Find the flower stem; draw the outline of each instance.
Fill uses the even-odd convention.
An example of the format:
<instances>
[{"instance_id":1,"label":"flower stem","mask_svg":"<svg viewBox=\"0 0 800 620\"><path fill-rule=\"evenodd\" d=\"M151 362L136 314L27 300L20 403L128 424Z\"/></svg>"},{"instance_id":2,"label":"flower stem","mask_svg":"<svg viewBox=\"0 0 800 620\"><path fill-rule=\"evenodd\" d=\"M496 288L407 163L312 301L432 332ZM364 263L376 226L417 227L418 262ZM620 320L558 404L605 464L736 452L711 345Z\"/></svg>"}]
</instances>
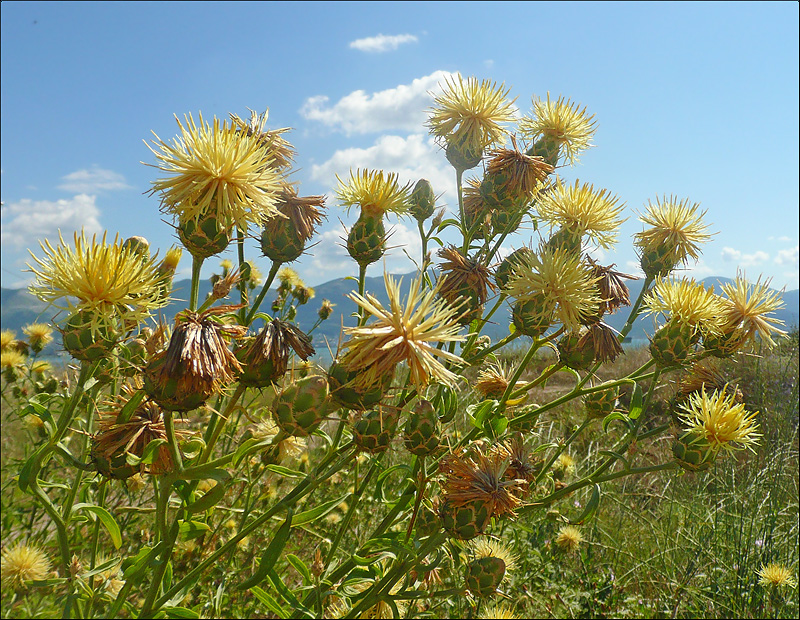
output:
<instances>
[{"instance_id":1,"label":"flower stem","mask_svg":"<svg viewBox=\"0 0 800 620\"><path fill-rule=\"evenodd\" d=\"M190 305L189 309L194 312L198 306L200 274L201 269L204 259L201 257L193 256L191 282L190 299L189 301Z\"/></svg>"},{"instance_id":2,"label":"flower stem","mask_svg":"<svg viewBox=\"0 0 800 620\"><path fill-rule=\"evenodd\" d=\"M245 319L245 324L249 326L252 322L258 310L282 263L273 260L269 273L259 294Z\"/></svg>"}]
</instances>

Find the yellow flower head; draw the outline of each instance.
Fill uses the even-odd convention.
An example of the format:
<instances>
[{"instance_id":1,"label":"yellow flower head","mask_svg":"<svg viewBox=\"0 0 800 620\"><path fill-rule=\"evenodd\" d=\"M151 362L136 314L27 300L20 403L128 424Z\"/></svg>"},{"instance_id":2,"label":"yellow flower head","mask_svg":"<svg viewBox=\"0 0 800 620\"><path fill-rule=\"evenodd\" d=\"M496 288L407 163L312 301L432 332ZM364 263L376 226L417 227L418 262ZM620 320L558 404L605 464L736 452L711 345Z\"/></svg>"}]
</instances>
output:
<instances>
[{"instance_id":1,"label":"yellow flower head","mask_svg":"<svg viewBox=\"0 0 800 620\"><path fill-rule=\"evenodd\" d=\"M563 550L569 553L574 553L583 541L583 536L578 528L570 525L566 525L561 527L558 532L555 541L558 546Z\"/></svg>"},{"instance_id":2,"label":"yellow flower head","mask_svg":"<svg viewBox=\"0 0 800 620\"><path fill-rule=\"evenodd\" d=\"M480 537L470 542L470 548L473 558L477 559L487 557L494 557L502 560L505 565L505 578L507 578L509 572L513 571L516 567L518 556L511 550L500 542L487 537Z\"/></svg>"},{"instance_id":3,"label":"yellow flower head","mask_svg":"<svg viewBox=\"0 0 800 620\"><path fill-rule=\"evenodd\" d=\"M268 109L260 115L250 109L251 115L249 121L245 121L237 115L230 113L229 115L233 123L239 130L256 139L265 147L272 162L272 167L280 171L291 167L295 153L294 149L290 143L283 138L282 134L288 132L291 128L284 128L273 130L264 130L268 117L269 111Z\"/></svg>"},{"instance_id":4,"label":"yellow flower head","mask_svg":"<svg viewBox=\"0 0 800 620\"><path fill-rule=\"evenodd\" d=\"M683 413L679 413L679 417L689 431L693 431L704 438L715 453L723 449L729 451L745 449L753 450L752 446L757 444L761 434L755 421L758 412L748 413L745 409L743 403L737 403L735 394L731 394L728 390L707 392L703 388L700 392L690 395L686 403L682 405Z\"/></svg>"},{"instance_id":5,"label":"yellow flower head","mask_svg":"<svg viewBox=\"0 0 800 620\"><path fill-rule=\"evenodd\" d=\"M141 322L149 311L165 306L169 300L163 294L160 287L160 279L155 262L155 257L146 259L132 249L124 247L117 235L111 244L106 243L106 233L98 244L95 235L89 242L82 232L80 237L74 233L74 249L66 244L59 233L60 244L55 248L46 240L40 244L45 255L41 260L31 253L39 268L28 265L37 278L28 290L41 300L72 312L86 310L98 316L116 315L125 320ZM55 303L60 298L64 300L62 305Z\"/></svg>"},{"instance_id":6,"label":"yellow flower head","mask_svg":"<svg viewBox=\"0 0 800 620\"><path fill-rule=\"evenodd\" d=\"M431 133L443 144L457 143L472 152L481 152L489 145L503 143L506 132L501 124L515 121L514 101L506 100L511 89L505 89L504 84L499 86L487 80L479 81L474 77L470 77L465 80L458 73L453 79L446 78L442 94L435 98L433 107L429 112L428 125Z\"/></svg>"},{"instance_id":7,"label":"yellow flower head","mask_svg":"<svg viewBox=\"0 0 800 620\"><path fill-rule=\"evenodd\" d=\"M46 555L38 548L17 543L15 547L2 549L2 558L0 562L0 570L3 585L15 589L24 586L26 582L43 580L47 578L51 571L51 564Z\"/></svg>"},{"instance_id":8,"label":"yellow flower head","mask_svg":"<svg viewBox=\"0 0 800 620\"><path fill-rule=\"evenodd\" d=\"M12 330L4 329L0 334L0 350L4 351L9 348L15 343L16 339L16 333Z\"/></svg>"},{"instance_id":9,"label":"yellow flower head","mask_svg":"<svg viewBox=\"0 0 800 620\"><path fill-rule=\"evenodd\" d=\"M575 184L566 186L559 181L550 191L545 193L537 200L536 208L540 216L552 227L563 227L580 236L588 235L589 240L604 248L610 248L615 243L619 227L627 219L619 217L625 205L619 203L619 198L604 189L596 192L591 184L580 185L576 179Z\"/></svg>"},{"instance_id":10,"label":"yellow flower head","mask_svg":"<svg viewBox=\"0 0 800 620\"><path fill-rule=\"evenodd\" d=\"M783 325L783 321L767 315L783 307L783 302L778 292L769 289L770 279L762 284L760 279L754 284L749 283L742 275L738 275L733 283L723 285L722 290L724 294L725 306L724 316L725 320L725 331L740 329L752 340L757 334L769 348L775 345L771 335L785 336L786 332L776 326Z\"/></svg>"},{"instance_id":11,"label":"yellow flower head","mask_svg":"<svg viewBox=\"0 0 800 620\"><path fill-rule=\"evenodd\" d=\"M534 97L533 102L532 117L524 116L519 123L519 132L532 141L542 138L552 141L558 145L559 152L571 165L578 161L577 155L582 151L593 146L591 140L596 130L594 115L588 116L586 112L586 108L580 109L578 104L571 103L569 99L559 98L555 102L551 101L549 92L545 101Z\"/></svg>"},{"instance_id":12,"label":"yellow flower head","mask_svg":"<svg viewBox=\"0 0 800 620\"><path fill-rule=\"evenodd\" d=\"M666 198L662 200L657 198L655 204L648 202L646 214L640 216L640 220L649 228L635 235L635 245L645 254L656 252L665 252L670 255L673 265L686 264L689 258L697 260L700 254L699 245L709 240L711 235L707 233L708 225L701 221L706 212L698 213L699 203L689 205L689 198L679 201L675 197Z\"/></svg>"},{"instance_id":13,"label":"yellow flower head","mask_svg":"<svg viewBox=\"0 0 800 620\"><path fill-rule=\"evenodd\" d=\"M4 370L9 369L13 370L24 365L27 356L15 349L7 349L0 352L0 369Z\"/></svg>"},{"instance_id":14,"label":"yellow flower head","mask_svg":"<svg viewBox=\"0 0 800 620\"><path fill-rule=\"evenodd\" d=\"M559 248L555 250L541 247L540 252L523 257L508 284L507 291L508 295L520 301L539 300L544 306L554 307L557 319L569 330L577 332L581 326L580 319L596 312L601 300L590 267L584 264L578 256Z\"/></svg>"},{"instance_id":15,"label":"yellow flower head","mask_svg":"<svg viewBox=\"0 0 800 620\"><path fill-rule=\"evenodd\" d=\"M796 588L797 582L789 568L777 563L771 563L766 566L762 564L761 568L757 573L759 577L759 581L763 586L778 587L783 587Z\"/></svg>"},{"instance_id":16,"label":"yellow flower head","mask_svg":"<svg viewBox=\"0 0 800 620\"><path fill-rule=\"evenodd\" d=\"M337 175L339 186L336 192L337 198L349 209L357 204L364 214L373 217L381 217L387 212L392 212L398 214L403 214L409 209L410 185L400 186L397 173L390 173L386 174L381 170L357 170L355 174L350 170L350 180L346 183Z\"/></svg>"},{"instance_id":17,"label":"yellow flower head","mask_svg":"<svg viewBox=\"0 0 800 620\"><path fill-rule=\"evenodd\" d=\"M515 614L509 606L501 603L493 603L482 608L481 611L477 617L483 619L506 620L514 620L522 617Z\"/></svg>"},{"instance_id":18,"label":"yellow flower head","mask_svg":"<svg viewBox=\"0 0 800 620\"><path fill-rule=\"evenodd\" d=\"M366 385L372 385L394 369L395 365L403 361L407 362L410 371L409 382L418 387L426 386L431 380L453 386L458 376L440 364L436 357L458 364L464 363L460 357L445 350L436 348L434 344L465 340L458 333L461 327L457 322L458 312L443 300L437 298L439 286L424 293L421 277L412 282L405 305L400 302L400 284L385 273L384 278L390 306L386 308L373 296L353 293L348 296L376 319L371 324L359 327L345 328L345 333L351 338L343 345L348 350L341 362L350 371L363 371L360 375Z\"/></svg>"},{"instance_id":19,"label":"yellow flower head","mask_svg":"<svg viewBox=\"0 0 800 620\"><path fill-rule=\"evenodd\" d=\"M290 289L303 285L303 281L297 272L293 269L289 267L283 267L278 271L277 276L280 282L285 288Z\"/></svg>"},{"instance_id":20,"label":"yellow flower head","mask_svg":"<svg viewBox=\"0 0 800 620\"><path fill-rule=\"evenodd\" d=\"M667 320L674 320L693 329L708 334L716 334L720 332L723 320L724 306L723 300L713 292L713 288L706 289L702 284L686 279L677 280L658 278L652 290L645 296L644 303L649 314L669 314Z\"/></svg>"},{"instance_id":21,"label":"yellow flower head","mask_svg":"<svg viewBox=\"0 0 800 620\"><path fill-rule=\"evenodd\" d=\"M233 224L245 231L250 223L260 226L265 219L279 215L275 206L277 194L281 187L281 178L272 165L273 160L266 146L256 137L231 127L215 118L211 127L201 116L197 126L190 115L185 117L186 127L176 118L182 135L169 144L156 137L159 141L155 145L159 150L147 145L160 162L156 167L171 176L152 182L151 193L161 192L162 198L162 210L174 214L182 224L190 220L197 221L208 215L214 216L223 226Z\"/></svg>"}]
</instances>

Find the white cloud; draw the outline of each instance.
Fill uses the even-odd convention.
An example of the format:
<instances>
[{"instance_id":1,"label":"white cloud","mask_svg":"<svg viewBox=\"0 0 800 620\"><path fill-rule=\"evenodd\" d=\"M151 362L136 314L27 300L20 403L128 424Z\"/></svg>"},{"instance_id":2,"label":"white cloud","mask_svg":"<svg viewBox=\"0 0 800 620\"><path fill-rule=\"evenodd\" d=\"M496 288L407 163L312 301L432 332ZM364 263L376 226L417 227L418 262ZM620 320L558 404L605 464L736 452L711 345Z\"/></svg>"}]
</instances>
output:
<instances>
[{"instance_id":1,"label":"white cloud","mask_svg":"<svg viewBox=\"0 0 800 620\"><path fill-rule=\"evenodd\" d=\"M101 233L103 229L99 221L100 212L95 203L95 195L79 194L70 199L64 199L56 201L36 201L24 199L14 203L3 204L0 214L2 222L2 244L22 248L32 248L38 246L38 241L47 238L51 240L57 239L59 230L66 237L83 228L87 234Z\"/></svg>"},{"instance_id":2,"label":"white cloud","mask_svg":"<svg viewBox=\"0 0 800 620\"><path fill-rule=\"evenodd\" d=\"M723 260L730 262L736 262L738 266L743 267L755 266L763 263L769 260L769 254L762 251L757 251L751 254L746 254L740 251L730 247L724 247L721 253Z\"/></svg>"},{"instance_id":3,"label":"white cloud","mask_svg":"<svg viewBox=\"0 0 800 620\"><path fill-rule=\"evenodd\" d=\"M640 261L626 260L626 266L629 274L640 278L646 277L641 267Z\"/></svg>"},{"instance_id":4,"label":"white cloud","mask_svg":"<svg viewBox=\"0 0 800 620\"><path fill-rule=\"evenodd\" d=\"M402 84L397 87L369 94L362 90L357 90L345 96L332 106L328 105L329 97L322 95L308 98L299 111L305 119L318 121L333 129L342 131L348 135L356 133L378 133L390 130L420 131L426 119L425 110L431 105L432 97L428 92L438 90L438 84L454 74L446 71L437 71L429 75L413 80L411 84Z\"/></svg>"},{"instance_id":5,"label":"white cloud","mask_svg":"<svg viewBox=\"0 0 800 620\"><path fill-rule=\"evenodd\" d=\"M113 171L100 168L93 165L90 169L84 169L78 170L62 177L64 182L57 188L65 191L82 194L91 194L101 191L111 191L129 189L132 187L125 182L124 176Z\"/></svg>"},{"instance_id":6,"label":"white cloud","mask_svg":"<svg viewBox=\"0 0 800 620\"><path fill-rule=\"evenodd\" d=\"M494 65L495 61L492 59L487 59L483 61L483 63L484 67L488 69L492 69Z\"/></svg>"},{"instance_id":7,"label":"white cloud","mask_svg":"<svg viewBox=\"0 0 800 620\"><path fill-rule=\"evenodd\" d=\"M389 35L378 34L380 35L355 40L349 43L349 47L361 51L369 53L380 53L397 49L400 45L410 43L416 43L418 40L417 36L409 34Z\"/></svg>"},{"instance_id":8,"label":"white cloud","mask_svg":"<svg viewBox=\"0 0 800 620\"><path fill-rule=\"evenodd\" d=\"M797 266L800 261L800 246L796 245L794 248L787 250L780 250L774 260L777 263L781 265L793 266Z\"/></svg>"},{"instance_id":9,"label":"white cloud","mask_svg":"<svg viewBox=\"0 0 800 620\"><path fill-rule=\"evenodd\" d=\"M346 182L349 177L349 171L361 168L380 169L390 173L397 173L401 183L409 182L413 185L421 178L426 178L430 181L437 196L443 194L437 204L457 205L455 174L452 168L446 160L440 147L436 145L432 139L420 134L413 134L405 138L399 136L387 135L380 137L373 146L366 148L351 148L338 150L325 163L311 166L311 178L330 187L332 195L338 185L336 175Z\"/></svg>"},{"instance_id":10,"label":"white cloud","mask_svg":"<svg viewBox=\"0 0 800 620\"><path fill-rule=\"evenodd\" d=\"M771 241L790 242L793 238L786 236L770 236L766 240Z\"/></svg>"}]
</instances>

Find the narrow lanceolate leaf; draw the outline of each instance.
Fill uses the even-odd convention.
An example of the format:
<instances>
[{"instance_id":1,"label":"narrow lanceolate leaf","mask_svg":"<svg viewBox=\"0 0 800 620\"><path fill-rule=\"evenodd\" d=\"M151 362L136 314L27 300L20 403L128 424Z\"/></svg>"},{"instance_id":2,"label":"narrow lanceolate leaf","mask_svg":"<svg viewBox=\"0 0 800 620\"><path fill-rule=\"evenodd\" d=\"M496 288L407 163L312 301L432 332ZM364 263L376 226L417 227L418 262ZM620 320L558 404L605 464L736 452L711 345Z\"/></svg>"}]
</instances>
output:
<instances>
[{"instance_id":1,"label":"narrow lanceolate leaf","mask_svg":"<svg viewBox=\"0 0 800 620\"><path fill-rule=\"evenodd\" d=\"M296 515L292 522L292 527L303 525L318 520L333 510L349 497L349 494L345 494L339 498L328 502L307 511L302 512Z\"/></svg>"},{"instance_id":2,"label":"narrow lanceolate leaf","mask_svg":"<svg viewBox=\"0 0 800 620\"><path fill-rule=\"evenodd\" d=\"M600 485L595 483L592 490L592 493L581 515L576 519L570 522L574 525L580 525L585 523L591 519L596 513L599 506L601 495Z\"/></svg>"},{"instance_id":3,"label":"narrow lanceolate leaf","mask_svg":"<svg viewBox=\"0 0 800 620\"><path fill-rule=\"evenodd\" d=\"M94 505L80 503L74 505L73 509L86 511L96 516L108 532L114 546L119 549L122 543L121 532L119 526L109 511L102 507Z\"/></svg>"},{"instance_id":4,"label":"narrow lanceolate leaf","mask_svg":"<svg viewBox=\"0 0 800 620\"><path fill-rule=\"evenodd\" d=\"M284 548L289 537L292 525L292 511L290 509L284 522L278 530L262 556L259 566L253 575L238 586L239 590L249 589L265 580L277 561Z\"/></svg>"},{"instance_id":5,"label":"narrow lanceolate leaf","mask_svg":"<svg viewBox=\"0 0 800 620\"><path fill-rule=\"evenodd\" d=\"M641 386L637 383L636 383L633 390L629 414L629 418L633 420L637 419L641 415L642 411L643 392Z\"/></svg>"}]
</instances>

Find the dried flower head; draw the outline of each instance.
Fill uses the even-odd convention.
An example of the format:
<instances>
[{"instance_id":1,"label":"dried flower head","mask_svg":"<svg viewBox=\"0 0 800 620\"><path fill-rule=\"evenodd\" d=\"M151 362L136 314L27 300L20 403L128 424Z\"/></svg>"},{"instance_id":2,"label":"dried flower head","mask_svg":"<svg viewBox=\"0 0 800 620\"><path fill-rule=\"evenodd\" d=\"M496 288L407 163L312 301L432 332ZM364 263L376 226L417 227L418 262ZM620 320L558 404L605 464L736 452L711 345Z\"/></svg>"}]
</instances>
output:
<instances>
[{"instance_id":1,"label":"dried flower head","mask_svg":"<svg viewBox=\"0 0 800 620\"><path fill-rule=\"evenodd\" d=\"M580 184L577 179L574 185L563 185L560 180L547 192L543 193L536 203L536 209L542 219L555 228L562 227L579 236L587 235L590 241L603 248L611 248L616 241L619 228L626 218L619 218L625 207L618 197L613 195L605 189L596 192L591 184Z\"/></svg>"},{"instance_id":2,"label":"dried flower head","mask_svg":"<svg viewBox=\"0 0 800 620\"><path fill-rule=\"evenodd\" d=\"M782 587L795 588L797 585L797 581L794 577L791 570L787 567L777 563L770 563L766 565L762 565L760 569L757 573L759 577L759 583L765 586L777 588Z\"/></svg>"},{"instance_id":3,"label":"dried flower head","mask_svg":"<svg viewBox=\"0 0 800 620\"><path fill-rule=\"evenodd\" d=\"M265 219L279 216L275 202L282 185L280 176L275 170L273 156L259 138L220 122L215 117L212 127L201 118L198 126L190 115L185 118L186 126L176 117L182 135L169 144L157 137L156 148L147 145L160 162L156 167L171 176L152 182L150 193L161 192L163 211L173 214L182 223L192 220L196 222L210 214L225 226L230 222L245 232L250 224L260 226Z\"/></svg>"},{"instance_id":4,"label":"dried flower head","mask_svg":"<svg viewBox=\"0 0 800 620\"><path fill-rule=\"evenodd\" d=\"M678 381L678 400L686 400L691 394L699 393L704 390L708 392L717 391L733 394L737 402L742 402L743 396L736 384L726 379L717 366L709 362L695 362L688 370L687 374Z\"/></svg>"},{"instance_id":5,"label":"dried flower head","mask_svg":"<svg viewBox=\"0 0 800 620\"><path fill-rule=\"evenodd\" d=\"M427 124L433 136L442 144L458 143L471 152L481 152L489 145L503 142L506 133L501 124L515 121L514 100L506 100L511 89L505 89L504 84L499 86L487 80L479 81L474 77L470 77L465 80L458 74L452 78L446 78L442 94L435 97Z\"/></svg>"},{"instance_id":6,"label":"dried flower head","mask_svg":"<svg viewBox=\"0 0 800 620\"><path fill-rule=\"evenodd\" d=\"M690 204L688 198L681 201L674 197L666 197L662 199L657 198L655 205L648 201L647 212L639 218L648 228L636 234L634 243L643 255L657 254L665 256L670 268L682 264L687 264L689 258L696 260L700 257L699 245L710 240L711 235L707 233L708 225L701 221L706 212L698 213L699 203Z\"/></svg>"},{"instance_id":7,"label":"dried flower head","mask_svg":"<svg viewBox=\"0 0 800 620\"><path fill-rule=\"evenodd\" d=\"M301 241L305 243L313 236L315 229L322 221L324 217L322 211L325 206L325 196L312 196L302 197L298 196L297 190L293 185L284 184L278 193L276 207L288 220ZM267 230L272 226L277 225L281 220L276 217L266 221L264 225Z\"/></svg>"},{"instance_id":8,"label":"dried flower head","mask_svg":"<svg viewBox=\"0 0 800 620\"><path fill-rule=\"evenodd\" d=\"M544 306L555 307L556 318L570 331L579 331L581 324L581 318L595 315L601 300L590 267L583 263L580 257L560 248L553 250L542 247L539 252L522 257L508 284L506 293L519 301L540 300Z\"/></svg>"},{"instance_id":9,"label":"dried flower head","mask_svg":"<svg viewBox=\"0 0 800 620\"><path fill-rule=\"evenodd\" d=\"M468 290L480 306L487 300L489 290L496 291L496 286L492 280L490 270L478 260L462 255L457 248L450 246L439 249L438 254L443 260L440 266L441 273L440 284L442 297L454 306L460 306L459 296ZM462 311L470 309L462 307L458 309Z\"/></svg>"},{"instance_id":10,"label":"dried flower head","mask_svg":"<svg viewBox=\"0 0 800 620\"><path fill-rule=\"evenodd\" d=\"M596 130L594 115L588 116L586 112L586 108L580 109L577 103L573 104L570 100L560 97L555 101L551 101L549 91L545 101L534 97L532 101L533 108L531 116L524 116L519 122L519 132L529 140L533 141L543 138L548 141L555 143L558 147L559 156L563 156L570 164L576 163L580 152L592 146L591 140Z\"/></svg>"},{"instance_id":11,"label":"dried flower head","mask_svg":"<svg viewBox=\"0 0 800 620\"><path fill-rule=\"evenodd\" d=\"M28 581L38 581L46 579L52 570L50 561L43 551L33 546L24 545L20 543L12 547L3 549L0 564L0 573L2 577L2 585L14 589L22 588Z\"/></svg>"},{"instance_id":12,"label":"dried flower head","mask_svg":"<svg viewBox=\"0 0 800 620\"><path fill-rule=\"evenodd\" d=\"M756 335L769 347L775 346L772 334L781 337L787 333L776 326L783 325L783 321L768 315L782 308L784 304L780 294L776 291L769 289L770 279L762 283L760 279L754 284L749 283L742 274L738 274L733 283L722 284L725 308L724 313L725 324L722 330L726 333L735 330L742 330L746 338L753 340Z\"/></svg>"},{"instance_id":13,"label":"dried flower head","mask_svg":"<svg viewBox=\"0 0 800 620\"><path fill-rule=\"evenodd\" d=\"M759 412L747 413L743 403L737 403L735 394L731 394L727 390L707 392L704 387L701 392L690 395L686 403L682 405L683 412L678 415L685 428L704 438L714 453L724 450L731 451L745 449L753 451L753 446L758 444L761 434L755 421Z\"/></svg>"},{"instance_id":14,"label":"dried flower head","mask_svg":"<svg viewBox=\"0 0 800 620\"><path fill-rule=\"evenodd\" d=\"M512 514L521 503L521 499L516 495L522 492L523 481L514 479L509 480L505 475L510 461L497 452L487 455L482 452L480 447L475 447L470 454L456 452L446 457L440 464L440 470L446 475L442 485L443 496L451 506L462 506L474 501L484 503L488 506L490 515L499 517Z\"/></svg>"},{"instance_id":15,"label":"dried flower head","mask_svg":"<svg viewBox=\"0 0 800 620\"><path fill-rule=\"evenodd\" d=\"M666 320L673 321L689 327L696 332L715 334L720 333L722 327L723 315L725 308L722 299L713 293L713 286L706 289L704 285L693 280L682 279L678 280L658 278L652 290L645 296L644 304L647 309L645 313L667 315Z\"/></svg>"},{"instance_id":16,"label":"dried flower head","mask_svg":"<svg viewBox=\"0 0 800 620\"><path fill-rule=\"evenodd\" d=\"M597 280L597 285L600 292L602 313L613 313L622 305L629 306L631 305L628 288L622 278L636 280L638 277L613 270L614 265L604 266L600 265L589 257L587 257L592 269L592 274Z\"/></svg>"},{"instance_id":17,"label":"dried flower head","mask_svg":"<svg viewBox=\"0 0 800 620\"><path fill-rule=\"evenodd\" d=\"M288 369L288 363L292 350L304 360L315 354L315 350L311 343L311 338L296 326L290 323L277 319L268 322L252 342L249 352L245 353L244 358L248 360L248 365L259 366L267 362L272 363L276 376L282 376Z\"/></svg>"},{"instance_id":18,"label":"dried flower head","mask_svg":"<svg viewBox=\"0 0 800 620\"><path fill-rule=\"evenodd\" d=\"M495 449L503 458L508 459L509 465L505 475L510 479L523 480L527 483L532 482L536 476L536 470L535 465L531 458L531 451L525 443L521 433L515 433L512 438L496 445Z\"/></svg>"},{"instance_id":19,"label":"dried flower head","mask_svg":"<svg viewBox=\"0 0 800 620\"><path fill-rule=\"evenodd\" d=\"M46 240L40 244L45 255L41 260L31 253L39 268L29 267L37 278L28 290L41 300L72 312L89 311L96 320L116 316L126 321L141 323L147 316L149 311L165 306L169 300L161 293L160 280L153 258L145 259L131 248L125 248L117 235L112 244L107 244L105 232L99 244L95 235L89 243L83 232L74 236L74 249L66 244L59 233L59 245L55 248ZM57 305L56 300L63 300L63 305Z\"/></svg>"},{"instance_id":20,"label":"dried flower head","mask_svg":"<svg viewBox=\"0 0 800 620\"><path fill-rule=\"evenodd\" d=\"M384 279L390 307L385 308L376 298L369 294L362 296L354 292L348 296L375 319L371 324L359 327L345 328L345 332L350 338L343 344L347 351L341 362L350 371L362 371L359 376L365 386L372 386L386 375L391 373L398 362L407 362L410 371L409 382L418 387L426 386L431 380L453 386L458 377L442 365L436 357L458 364L464 364L459 356L435 347L435 343L465 340L458 333L457 312L443 300L435 298L439 291L439 284L432 290L424 292L421 277L414 280L411 284L408 296L403 305L400 296L400 284L385 272Z\"/></svg>"},{"instance_id":21,"label":"dried flower head","mask_svg":"<svg viewBox=\"0 0 800 620\"><path fill-rule=\"evenodd\" d=\"M513 149L503 148L494 150L489 153L491 157L487 165L486 172L487 179L493 176L503 178L503 188L509 195L530 198L536 195L549 174L553 173L553 167L545 161L542 157L529 155L521 152L517 149L515 140L512 136Z\"/></svg>"},{"instance_id":22,"label":"dried flower head","mask_svg":"<svg viewBox=\"0 0 800 620\"><path fill-rule=\"evenodd\" d=\"M612 362L618 357L624 353L623 347L621 345L618 332L602 321L589 326L587 330L580 338L576 346L582 350L586 346L590 347L594 352L594 359L599 362Z\"/></svg>"},{"instance_id":23,"label":"dried flower head","mask_svg":"<svg viewBox=\"0 0 800 620\"><path fill-rule=\"evenodd\" d=\"M284 128L272 130L264 130L270 110L266 109L261 115L252 110L249 121L245 121L237 115L229 113L232 123L241 131L259 141L266 150L271 160L271 164L277 171L282 171L291 167L295 153L293 146L281 136L292 129Z\"/></svg>"},{"instance_id":24,"label":"dried flower head","mask_svg":"<svg viewBox=\"0 0 800 620\"><path fill-rule=\"evenodd\" d=\"M561 527L558 532L555 541L560 548L569 553L573 553L577 551L580 545L583 541L583 536L578 528L570 525L566 525Z\"/></svg>"},{"instance_id":25,"label":"dried flower head","mask_svg":"<svg viewBox=\"0 0 800 620\"><path fill-rule=\"evenodd\" d=\"M397 173L385 173L380 170L365 170L350 171L350 178L347 183L337 176L339 186L336 192L337 198L349 209L354 206L359 206L363 214L372 217L381 217L388 212L399 214L405 214L409 208L410 184L400 186Z\"/></svg>"},{"instance_id":26,"label":"dried flower head","mask_svg":"<svg viewBox=\"0 0 800 620\"><path fill-rule=\"evenodd\" d=\"M223 269L225 273L224 277L217 279L213 284L211 295L215 300L227 298L231 291L241 280L240 272L238 268L231 270L232 264L228 267L223 265Z\"/></svg>"},{"instance_id":27,"label":"dried flower head","mask_svg":"<svg viewBox=\"0 0 800 620\"><path fill-rule=\"evenodd\" d=\"M509 384L508 371L497 362L491 362L479 371L474 388L484 399L498 399L503 395Z\"/></svg>"}]
</instances>

